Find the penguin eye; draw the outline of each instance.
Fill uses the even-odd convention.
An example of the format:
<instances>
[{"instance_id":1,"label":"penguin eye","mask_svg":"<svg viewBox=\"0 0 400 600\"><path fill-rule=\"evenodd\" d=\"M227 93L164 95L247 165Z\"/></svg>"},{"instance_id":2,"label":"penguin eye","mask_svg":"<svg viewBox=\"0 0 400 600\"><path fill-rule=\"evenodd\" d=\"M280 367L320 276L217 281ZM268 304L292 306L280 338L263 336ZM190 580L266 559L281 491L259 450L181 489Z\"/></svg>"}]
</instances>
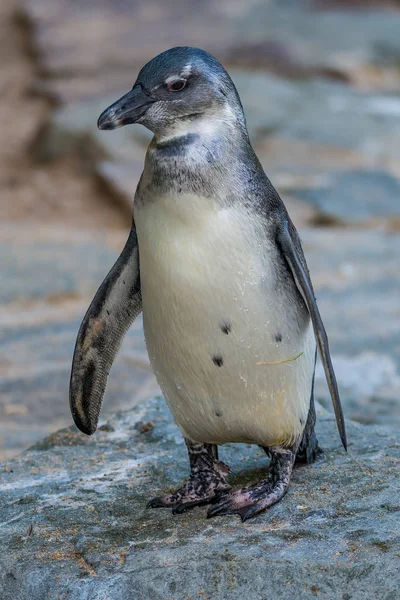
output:
<instances>
[{"instance_id":1,"label":"penguin eye","mask_svg":"<svg viewBox=\"0 0 400 600\"><path fill-rule=\"evenodd\" d=\"M167 84L167 87L168 91L175 92L180 91L186 86L187 80L185 79L177 79L173 81L172 81Z\"/></svg>"}]
</instances>

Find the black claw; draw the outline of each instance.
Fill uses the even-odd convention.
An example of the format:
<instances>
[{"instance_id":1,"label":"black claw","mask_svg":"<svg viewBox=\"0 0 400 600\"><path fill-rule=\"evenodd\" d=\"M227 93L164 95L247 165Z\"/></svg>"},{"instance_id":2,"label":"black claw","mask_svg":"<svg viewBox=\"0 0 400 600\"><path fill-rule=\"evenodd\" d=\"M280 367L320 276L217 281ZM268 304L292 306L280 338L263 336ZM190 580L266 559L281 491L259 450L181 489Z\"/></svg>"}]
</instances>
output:
<instances>
[{"instance_id":1,"label":"black claw","mask_svg":"<svg viewBox=\"0 0 400 600\"><path fill-rule=\"evenodd\" d=\"M259 514L259 510L258 512L257 507L256 505L249 508L238 511L238 514L240 514L241 519L243 523Z\"/></svg>"},{"instance_id":2,"label":"black claw","mask_svg":"<svg viewBox=\"0 0 400 600\"><path fill-rule=\"evenodd\" d=\"M248 506L241 508L234 509L227 506L223 506L217 505L210 508L207 514L207 518L212 518L218 516L233 515L237 515L240 517L242 522L244 522L257 515L258 513L257 506Z\"/></svg>"},{"instance_id":3,"label":"black claw","mask_svg":"<svg viewBox=\"0 0 400 600\"><path fill-rule=\"evenodd\" d=\"M155 508L167 508L171 506L171 505L166 504L161 497L157 497L152 499L146 504L146 509Z\"/></svg>"},{"instance_id":4,"label":"black claw","mask_svg":"<svg viewBox=\"0 0 400 600\"><path fill-rule=\"evenodd\" d=\"M173 508L172 513L173 515L182 514L188 511L195 506L190 505L188 505L192 503L182 503L177 505Z\"/></svg>"},{"instance_id":5,"label":"black claw","mask_svg":"<svg viewBox=\"0 0 400 600\"><path fill-rule=\"evenodd\" d=\"M220 513L218 512L209 510L207 513L206 518L208 519L213 518L220 515Z\"/></svg>"},{"instance_id":6,"label":"black claw","mask_svg":"<svg viewBox=\"0 0 400 600\"><path fill-rule=\"evenodd\" d=\"M230 514L232 514L228 506L220 505L221 504L217 504L209 508L207 514L207 518L212 518L216 516L220 516Z\"/></svg>"},{"instance_id":7,"label":"black claw","mask_svg":"<svg viewBox=\"0 0 400 600\"><path fill-rule=\"evenodd\" d=\"M214 506L210 507L208 511L207 512L207 516L206 514L207 519L212 518L215 516L217 516L218 512L215 512L214 508L219 508L217 507L212 507Z\"/></svg>"},{"instance_id":8,"label":"black claw","mask_svg":"<svg viewBox=\"0 0 400 600\"><path fill-rule=\"evenodd\" d=\"M209 511L207 514L207 518L213 518L218 516L222 516L237 515L241 516L240 510L241 509L237 509L223 508L223 506L220 510L216 511Z\"/></svg>"},{"instance_id":9,"label":"black claw","mask_svg":"<svg viewBox=\"0 0 400 600\"><path fill-rule=\"evenodd\" d=\"M182 514L198 506L203 506L210 503L212 499L210 498L206 498L204 499L191 501L187 502L183 502L175 506L172 511L172 514Z\"/></svg>"}]
</instances>

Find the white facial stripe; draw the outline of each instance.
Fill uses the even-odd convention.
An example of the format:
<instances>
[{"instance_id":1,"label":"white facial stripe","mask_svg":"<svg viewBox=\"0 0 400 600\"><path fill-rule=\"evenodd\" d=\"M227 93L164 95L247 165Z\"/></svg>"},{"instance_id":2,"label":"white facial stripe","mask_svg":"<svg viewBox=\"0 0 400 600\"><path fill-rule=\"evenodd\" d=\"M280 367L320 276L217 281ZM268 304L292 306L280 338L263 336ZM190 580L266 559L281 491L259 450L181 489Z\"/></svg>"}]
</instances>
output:
<instances>
[{"instance_id":1,"label":"white facial stripe","mask_svg":"<svg viewBox=\"0 0 400 600\"><path fill-rule=\"evenodd\" d=\"M187 64L182 71L181 76L183 77L187 77L191 75L192 71L192 66L191 64Z\"/></svg>"},{"instance_id":2,"label":"white facial stripe","mask_svg":"<svg viewBox=\"0 0 400 600\"><path fill-rule=\"evenodd\" d=\"M181 78L180 75L179 75L175 74L177 75L172 75L166 78L165 81L166 84L170 83L176 80Z\"/></svg>"},{"instance_id":3,"label":"white facial stripe","mask_svg":"<svg viewBox=\"0 0 400 600\"><path fill-rule=\"evenodd\" d=\"M177 74L171 75L165 79L165 83L168 84L178 79L185 78L189 77L192 71L192 66L193 65L189 64L185 66L180 74Z\"/></svg>"}]
</instances>

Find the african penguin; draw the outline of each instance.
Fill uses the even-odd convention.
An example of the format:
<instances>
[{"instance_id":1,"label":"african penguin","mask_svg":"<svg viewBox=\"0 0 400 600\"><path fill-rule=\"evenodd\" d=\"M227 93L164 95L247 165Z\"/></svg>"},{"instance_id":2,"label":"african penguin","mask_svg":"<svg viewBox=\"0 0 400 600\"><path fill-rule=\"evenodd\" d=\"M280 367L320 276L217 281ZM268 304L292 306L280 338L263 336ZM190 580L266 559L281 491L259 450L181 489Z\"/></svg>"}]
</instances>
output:
<instances>
[{"instance_id":1,"label":"african penguin","mask_svg":"<svg viewBox=\"0 0 400 600\"><path fill-rule=\"evenodd\" d=\"M71 374L70 403L75 424L88 435L95 431L110 368L126 331L142 310L146 343L152 367L174 417L186 441L190 464L190 479L179 490L151 500L148 507L172 507L174 513L181 513L194 506L211 503L207 516L237 513L244 521L279 501L286 493L296 459L312 463L318 451L313 394L316 351L318 347L328 381L342 443L346 449L345 427L336 380L330 357L327 337L320 317L299 237L280 197L265 174L250 143L241 101L229 75L217 60L204 50L180 46L160 54L142 68L131 91L104 111L97 122L102 131L138 122L155 133L146 155L144 169L135 194L132 229L122 253L95 295L78 333ZM264 481L233 491L228 482L229 467L218 460L217 446L231 441L258 444L272 459Z\"/></svg>"}]
</instances>

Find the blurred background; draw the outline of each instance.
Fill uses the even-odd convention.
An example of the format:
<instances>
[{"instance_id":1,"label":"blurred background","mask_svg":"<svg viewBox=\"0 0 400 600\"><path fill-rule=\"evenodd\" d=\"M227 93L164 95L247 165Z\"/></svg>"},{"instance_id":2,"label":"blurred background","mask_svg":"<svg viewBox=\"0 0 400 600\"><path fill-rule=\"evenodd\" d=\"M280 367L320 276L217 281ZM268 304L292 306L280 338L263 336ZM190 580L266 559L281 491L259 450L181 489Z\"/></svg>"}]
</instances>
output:
<instances>
[{"instance_id":1,"label":"blurred background","mask_svg":"<svg viewBox=\"0 0 400 600\"><path fill-rule=\"evenodd\" d=\"M252 141L265 169L283 197L302 238L321 311L329 334L346 416L362 423L376 423L395 429L400 421L400 1L378 0L0 0L0 274L0 459L7 459L54 430L71 423L68 400L69 373L74 344L80 321L95 291L120 252L128 235L133 194L141 171L149 133L138 125L111 132L97 132L96 120L102 109L131 88L141 65L160 52L175 45L195 45L212 52L229 70L241 95ZM140 319L128 334L111 374L102 415L130 407L159 391L149 368ZM323 405L331 406L321 367L317 367L317 397Z\"/></svg>"}]
</instances>

